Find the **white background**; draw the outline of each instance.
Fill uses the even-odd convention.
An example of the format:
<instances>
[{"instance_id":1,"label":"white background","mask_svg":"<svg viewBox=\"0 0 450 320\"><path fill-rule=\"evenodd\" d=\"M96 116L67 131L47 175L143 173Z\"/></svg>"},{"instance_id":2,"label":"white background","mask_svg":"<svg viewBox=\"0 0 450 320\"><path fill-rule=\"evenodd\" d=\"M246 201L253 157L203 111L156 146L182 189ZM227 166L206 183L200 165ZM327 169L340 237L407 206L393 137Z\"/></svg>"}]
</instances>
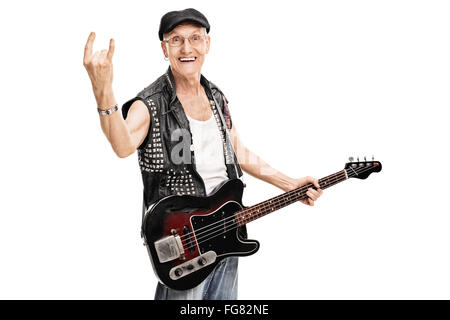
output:
<instances>
[{"instance_id":1,"label":"white background","mask_svg":"<svg viewBox=\"0 0 450 320\"><path fill-rule=\"evenodd\" d=\"M343 169L348 156L373 156L383 164L383 170L365 180L352 179L326 191L313 208L297 203L248 225L249 236L262 242L259 253L240 260L239 299L450 299L450 221L447 189L448 171L448 119L450 76L450 6L444 1L191 1L70 1L15 1L3 6L0 12L1 47L0 74L2 114L0 118L1 154L0 249L0 299L152 299L157 281L139 234L141 214L142 184L136 153L124 160L116 157L102 132L89 79L82 63L84 45L91 30L97 34L94 50L106 49L111 36L116 40L114 94L121 105L167 70L157 35L160 17L168 11L194 7L204 13L211 23L211 50L202 71L227 94L234 123L246 145L275 168L293 177L312 176L319 178ZM243 201L248 206L281 193L279 189L245 175L247 186Z\"/></svg>"}]
</instances>

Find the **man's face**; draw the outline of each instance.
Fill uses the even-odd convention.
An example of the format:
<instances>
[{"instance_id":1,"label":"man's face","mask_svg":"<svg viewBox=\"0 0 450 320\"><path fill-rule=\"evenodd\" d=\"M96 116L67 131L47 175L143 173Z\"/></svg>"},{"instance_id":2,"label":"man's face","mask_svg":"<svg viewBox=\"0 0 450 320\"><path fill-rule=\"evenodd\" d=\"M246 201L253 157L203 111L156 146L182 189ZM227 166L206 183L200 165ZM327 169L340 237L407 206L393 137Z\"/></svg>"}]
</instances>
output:
<instances>
[{"instance_id":1,"label":"man's face","mask_svg":"<svg viewBox=\"0 0 450 320\"><path fill-rule=\"evenodd\" d=\"M201 68L205 60L205 56L209 51L210 41L210 37L206 35L204 28L194 24L180 24L169 33L164 35L164 40L169 41L167 42L162 41L161 44L165 56L169 58L170 64L173 72L178 73L184 76L191 76L201 74Z\"/></svg>"}]
</instances>

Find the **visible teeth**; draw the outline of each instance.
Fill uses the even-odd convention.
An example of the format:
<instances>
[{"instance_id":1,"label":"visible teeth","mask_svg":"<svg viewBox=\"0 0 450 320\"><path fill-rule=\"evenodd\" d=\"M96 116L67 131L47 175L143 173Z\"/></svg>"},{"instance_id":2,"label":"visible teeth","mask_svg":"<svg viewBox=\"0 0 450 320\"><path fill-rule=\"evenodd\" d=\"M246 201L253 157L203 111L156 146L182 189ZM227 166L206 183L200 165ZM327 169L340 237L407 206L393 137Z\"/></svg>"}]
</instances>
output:
<instances>
[{"instance_id":1,"label":"visible teeth","mask_svg":"<svg viewBox=\"0 0 450 320\"><path fill-rule=\"evenodd\" d=\"M195 57L191 57L189 58L181 58L178 60L183 61L195 61L196 58Z\"/></svg>"}]
</instances>

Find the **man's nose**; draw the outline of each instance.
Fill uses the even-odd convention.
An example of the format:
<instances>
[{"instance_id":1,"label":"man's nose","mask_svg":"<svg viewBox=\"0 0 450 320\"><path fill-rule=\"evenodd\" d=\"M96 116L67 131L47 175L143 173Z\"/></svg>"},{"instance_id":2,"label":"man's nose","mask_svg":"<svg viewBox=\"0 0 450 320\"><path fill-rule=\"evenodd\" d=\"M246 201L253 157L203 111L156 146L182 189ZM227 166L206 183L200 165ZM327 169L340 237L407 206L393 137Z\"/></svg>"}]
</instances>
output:
<instances>
[{"instance_id":1,"label":"man's nose","mask_svg":"<svg viewBox=\"0 0 450 320\"><path fill-rule=\"evenodd\" d=\"M185 38L183 43L182 46L182 50L185 52L190 52L192 48L190 42L188 38Z\"/></svg>"}]
</instances>

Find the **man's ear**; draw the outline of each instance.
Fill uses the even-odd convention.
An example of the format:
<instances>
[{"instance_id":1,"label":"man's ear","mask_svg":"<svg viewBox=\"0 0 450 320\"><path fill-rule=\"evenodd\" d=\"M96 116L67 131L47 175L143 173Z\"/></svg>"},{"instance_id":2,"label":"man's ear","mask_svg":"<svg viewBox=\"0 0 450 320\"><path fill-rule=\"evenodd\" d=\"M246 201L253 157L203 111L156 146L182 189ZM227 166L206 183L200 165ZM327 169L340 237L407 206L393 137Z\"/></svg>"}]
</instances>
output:
<instances>
[{"instance_id":1,"label":"man's ear","mask_svg":"<svg viewBox=\"0 0 450 320\"><path fill-rule=\"evenodd\" d=\"M209 53L210 47L210 36L208 35L206 39L207 42L206 47L206 53Z\"/></svg>"},{"instance_id":2,"label":"man's ear","mask_svg":"<svg viewBox=\"0 0 450 320\"><path fill-rule=\"evenodd\" d=\"M164 56L167 58L168 58L168 54L166 44L164 41L161 41L161 47L163 51Z\"/></svg>"}]
</instances>

